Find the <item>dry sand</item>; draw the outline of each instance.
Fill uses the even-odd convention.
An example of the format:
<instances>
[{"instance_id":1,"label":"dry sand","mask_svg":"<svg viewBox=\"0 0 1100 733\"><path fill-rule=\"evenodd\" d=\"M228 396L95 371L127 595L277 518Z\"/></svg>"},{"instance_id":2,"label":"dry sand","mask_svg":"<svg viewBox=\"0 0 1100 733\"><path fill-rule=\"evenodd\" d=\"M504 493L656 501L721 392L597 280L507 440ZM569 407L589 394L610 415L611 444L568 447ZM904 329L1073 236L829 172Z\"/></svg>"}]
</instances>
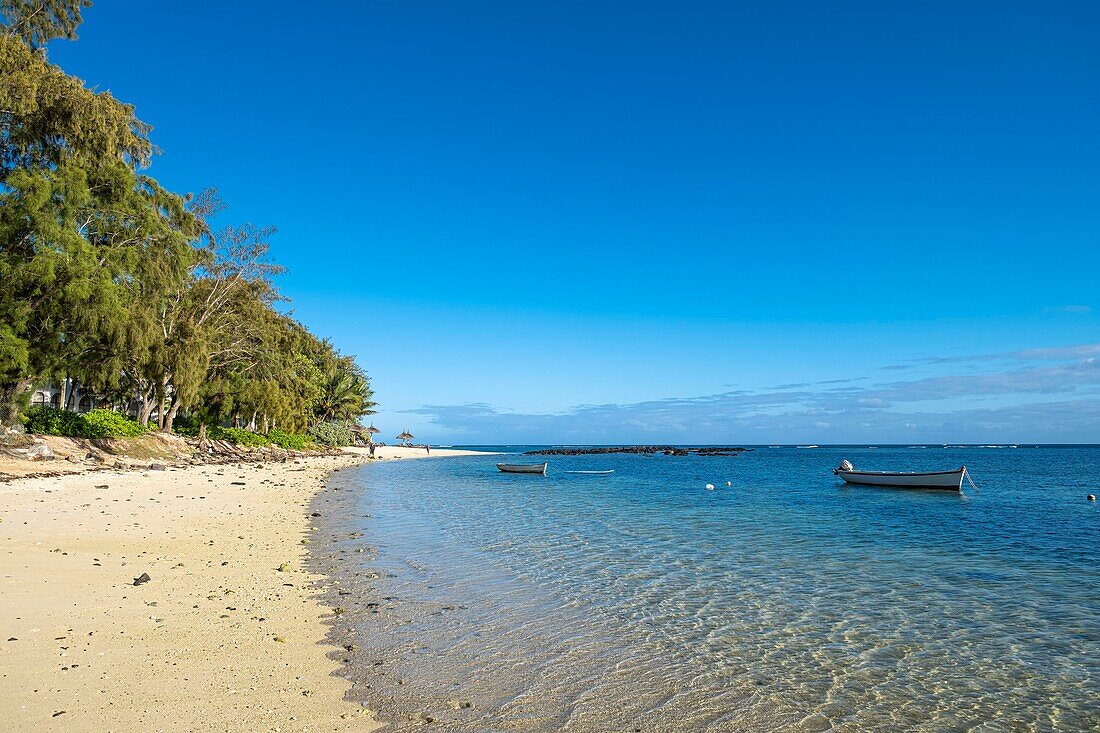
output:
<instances>
[{"instance_id":1,"label":"dry sand","mask_svg":"<svg viewBox=\"0 0 1100 733\"><path fill-rule=\"evenodd\" d=\"M365 709L342 699L349 684L334 674L340 665L326 656L324 619L332 612L318 603L313 589L320 577L302 571L311 526L306 507L330 471L365 461L364 450L337 457L302 458L289 463L213 465L140 473L97 472L47 478L18 479L0 488L0 731L369 731L379 727ZM425 450L387 447L378 452L384 458L426 458ZM432 450L432 458L465 453L461 451ZM133 585L142 572L152 577L148 583Z\"/></svg>"}]
</instances>

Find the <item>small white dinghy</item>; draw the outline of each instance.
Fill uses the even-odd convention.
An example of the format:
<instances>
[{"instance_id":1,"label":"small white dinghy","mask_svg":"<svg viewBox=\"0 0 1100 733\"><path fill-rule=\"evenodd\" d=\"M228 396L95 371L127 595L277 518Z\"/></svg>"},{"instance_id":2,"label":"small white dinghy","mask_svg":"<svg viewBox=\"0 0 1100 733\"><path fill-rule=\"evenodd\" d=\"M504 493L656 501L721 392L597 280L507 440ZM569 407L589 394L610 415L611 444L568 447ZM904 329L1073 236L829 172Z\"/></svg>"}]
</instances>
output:
<instances>
[{"instance_id":1,"label":"small white dinghy","mask_svg":"<svg viewBox=\"0 0 1100 733\"><path fill-rule=\"evenodd\" d=\"M535 474L546 475L548 463L534 464L511 464L497 463L497 467L501 472L512 473Z\"/></svg>"},{"instance_id":2,"label":"small white dinghy","mask_svg":"<svg viewBox=\"0 0 1100 733\"><path fill-rule=\"evenodd\" d=\"M955 470L935 472L895 472L855 470L851 463L846 460L832 472L850 484L921 489L933 489L961 491L962 481L968 476L965 465Z\"/></svg>"}]
</instances>

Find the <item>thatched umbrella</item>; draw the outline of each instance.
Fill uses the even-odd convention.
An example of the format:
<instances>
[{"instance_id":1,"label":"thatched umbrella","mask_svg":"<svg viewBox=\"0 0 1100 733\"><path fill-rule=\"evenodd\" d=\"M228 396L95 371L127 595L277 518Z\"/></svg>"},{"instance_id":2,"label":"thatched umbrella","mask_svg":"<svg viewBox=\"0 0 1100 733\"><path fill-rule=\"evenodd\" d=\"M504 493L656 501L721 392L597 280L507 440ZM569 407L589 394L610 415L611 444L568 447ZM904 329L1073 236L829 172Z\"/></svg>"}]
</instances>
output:
<instances>
[{"instance_id":1,"label":"thatched umbrella","mask_svg":"<svg viewBox=\"0 0 1100 733\"><path fill-rule=\"evenodd\" d=\"M366 429L366 431L368 434L368 441L373 443L373 436L377 434L381 433L381 430L375 427L372 422Z\"/></svg>"},{"instance_id":2,"label":"thatched umbrella","mask_svg":"<svg viewBox=\"0 0 1100 733\"><path fill-rule=\"evenodd\" d=\"M348 430L354 434L359 442L368 444L372 442L372 435L368 429L360 424L348 424Z\"/></svg>"},{"instance_id":3,"label":"thatched umbrella","mask_svg":"<svg viewBox=\"0 0 1100 733\"><path fill-rule=\"evenodd\" d=\"M406 430L400 434L396 436L397 439L404 441L407 445L409 441L413 440L415 436L414 436Z\"/></svg>"}]
</instances>

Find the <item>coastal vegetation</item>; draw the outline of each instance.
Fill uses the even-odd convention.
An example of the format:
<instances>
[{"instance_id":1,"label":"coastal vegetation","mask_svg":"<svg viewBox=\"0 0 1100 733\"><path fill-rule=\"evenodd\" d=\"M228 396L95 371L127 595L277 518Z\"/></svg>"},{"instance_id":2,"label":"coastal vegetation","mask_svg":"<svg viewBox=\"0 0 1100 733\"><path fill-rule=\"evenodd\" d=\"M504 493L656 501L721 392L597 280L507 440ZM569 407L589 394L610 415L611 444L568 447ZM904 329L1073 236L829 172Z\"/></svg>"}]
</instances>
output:
<instances>
[{"instance_id":1,"label":"coastal vegetation","mask_svg":"<svg viewBox=\"0 0 1100 733\"><path fill-rule=\"evenodd\" d=\"M355 443L355 436L350 428L350 424L346 421L328 421L313 426L309 432L310 437L321 444L333 447L349 446Z\"/></svg>"},{"instance_id":2,"label":"coastal vegetation","mask_svg":"<svg viewBox=\"0 0 1100 733\"><path fill-rule=\"evenodd\" d=\"M47 60L44 44L55 38L73 39L89 0L0 0L0 283L0 426L23 420L30 431L84 437L129 435L149 430L192 432L202 438L214 431L238 443L305 445L307 431L319 424L349 422L374 411L369 378L355 360L292 319L274 282L284 269L270 259L270 240L276 229L248 224L215 225L226 208L214 188L193 195L171 192L146 172L158 151L133 106L92 88ZM47 407L27 408L35 384L72 380L97 396L96 404L136 412L133 420L109 408L67 417Z\"/></svg>"},{"instance_id":3,"label":"coastal vegetation","mask_svg":"<svg viewBox=\"0 0 1100 733\"><path fill-rule=\"evenodd\" d=\"M27 431L35 434L82 438L127 437L134 437L148 432L148 428L118 412L104 409L96 409L82 414L50 407L37 407L28 410L24 417L24 426Z\"/></svg>"}]
</instances>

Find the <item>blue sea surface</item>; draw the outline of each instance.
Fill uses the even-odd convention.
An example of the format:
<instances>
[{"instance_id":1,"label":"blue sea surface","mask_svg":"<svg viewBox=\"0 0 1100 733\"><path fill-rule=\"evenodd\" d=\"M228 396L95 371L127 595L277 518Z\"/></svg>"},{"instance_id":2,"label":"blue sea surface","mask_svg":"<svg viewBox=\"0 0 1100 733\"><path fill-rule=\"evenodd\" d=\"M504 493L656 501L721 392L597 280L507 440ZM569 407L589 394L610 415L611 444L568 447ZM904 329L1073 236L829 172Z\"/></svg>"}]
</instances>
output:
<instances>
[{"instance_id":1,"label":"blue sea surface","mask_svg":"<svg viewBox=\"0 0 1100 733\"><path fill-rule=\"evenodd\" d=\"M338 472L316 503L324 519L311 545L316 566L331 577L333 604L346 608L333 627L356 697L395 724L431 722L439 730L481 731L1079 731L1100 730L1100 507L1085 496L1100 493L1100 447L760 446L736 456L487 456L382 462ZM964 493L844 486L830 472L844 458L867 470L943 470L968 465L979 490L964 485ZM549 476L501 474L494 463L550 461ZM610 470L611 476L568 474L567 470Z\"/></svg>"}]
</instances>

